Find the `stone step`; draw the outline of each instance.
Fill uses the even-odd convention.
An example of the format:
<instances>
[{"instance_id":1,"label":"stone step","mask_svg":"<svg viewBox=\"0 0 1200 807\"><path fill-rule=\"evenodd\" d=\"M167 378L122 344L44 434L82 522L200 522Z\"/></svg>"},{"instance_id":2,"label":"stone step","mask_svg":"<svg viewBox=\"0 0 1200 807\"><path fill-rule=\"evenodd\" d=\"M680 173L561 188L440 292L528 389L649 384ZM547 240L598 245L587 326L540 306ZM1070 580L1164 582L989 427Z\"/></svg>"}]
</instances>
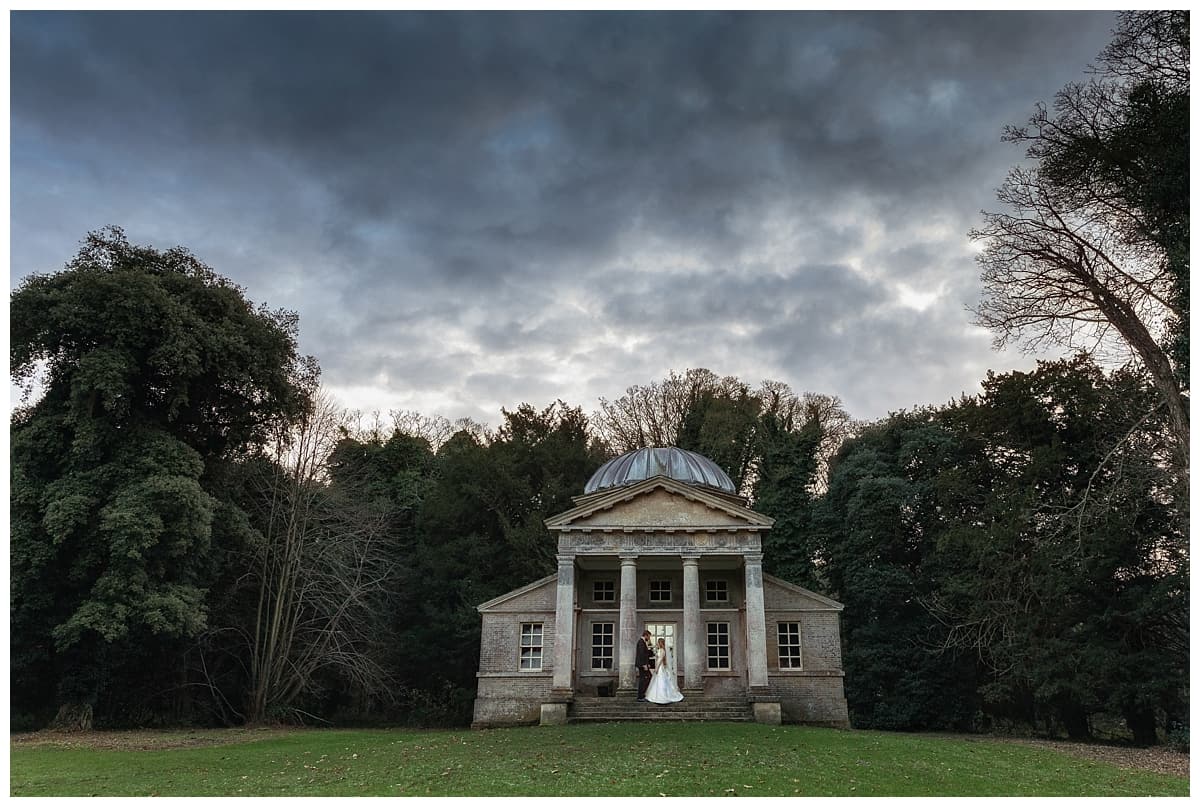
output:
<instances>
[{"instance_id":1,"label":"stone step","mask_svg":"<svg viewBox=\"0 0 1200 807\"><path fill-rule=\"evenodd\" d=\"M752 707L747 704L702 704L696 703L658 704L647 702L616 705L572 705L567 708L571 711L658 711L664 712L685 711L751 711Z\"/></svg>"},{"instance_id":2,"label":"stone step","mask_svg":"<svg viewBox=\"0 0 1200 807\"><path fill-rule=\"evenodd\" d=\"M621 711L636 710L679 711L702 710L727 711L731 710L738 711L749 711L752 707L746 704L735 705L731 704L727 705L705 704L667 705L647 703L636 703L638 704L605 706L597 705L576 705L570 708L571 711Z\"/></svg>"},{"instance_id":3,"label":"stone step","mask_svg":"<svg viewBox=\"0 0 1200 807\"><path fill-rule=\"evenodd\" d=\"M717 709L747 709L751 708L750 704L744 702L738 703L734 702L728 703L711 703L685 700L685 701L666 704L660 704L649 702L633 702L601 704L597 703L580 704L578 702L571 704L572 708L583 709L632 709L645 708L668 709L708 708Z\"/></svg>"},{"instance_id":4,"label":"stone step","mask_svg":"<svg viewBox=\"0 0 1200 807\"><path fill-rule=\"evenodd\" d=\"M632 702L625 704L572 704L572 708L581 709L630 709L643 708L676 709L704 708L719 709L750 709L750 705L746 703L709 703L684 701L670 704L656 704L648 702Z\"/></svg>"},{"instance_id":5,"label":"stone step","mask_svg":"<svg viewBox=\"0 0 1200 807\"><path fill-rule=\"evenodd\" d=\"M568 716L568 722L574 723L595 722L702 722L753 722L753 717L749 715L709 715L702 713L695 714L653 715L629 716Z\"/></svg>"},{"instance_id":6,"label":"stone step","mask_svg":"<svg viewBox=\"0 0 1200 807\"><path fill-rule=\"evenodd\" d=\"M744 706L751 702L743 698L697 698L686 698L676 702L682 704L726 704ZM570 703L581 704L635 704L638 702L631 698L576 698Z\"/></svg>"},{"instance_id":7,"label":"stone step","mask_svg":"<svg viewBox=\"0 0 1200 807\"><path fill-rule=\"evenodd\" d=\"M684 701L680 703L665 705L642 703L608 704L604 705L574 703L568 710L568 719L609 720L699 719L744 721L753 719L753 712L749 704L743 702L720 705Z\"/></svg>"},{"instance_id":8,"label":"stone step","mask_svg":"<svg viewBox=\"0 0 1200 807\"><path fill-rule=\"evenodd\" d=\"M737 710L730 709L726 710L700 709L680 710L651 709L633 710L568 710L568 716L627 716L654 715L675 715L706 714L735 716L746 715L753 715L752 711L747 709Z\"/></svg>"}]
</instances>

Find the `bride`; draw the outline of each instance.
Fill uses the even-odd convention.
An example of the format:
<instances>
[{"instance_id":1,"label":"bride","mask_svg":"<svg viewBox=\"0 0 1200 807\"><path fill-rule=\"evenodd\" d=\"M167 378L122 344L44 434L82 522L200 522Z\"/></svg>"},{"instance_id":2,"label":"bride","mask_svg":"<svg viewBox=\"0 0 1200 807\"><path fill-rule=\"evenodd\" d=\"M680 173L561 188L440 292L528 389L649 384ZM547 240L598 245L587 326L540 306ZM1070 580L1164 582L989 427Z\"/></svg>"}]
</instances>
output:
<instances>
[{"instance_id":1,"label":"bride","mask_svg":"<svg viewBox=\"0 0 1200 807\"><path fill-rule=\"evenodd\" d=\"M660 637L657 641L655 673L644 695L648 701L660 704L666 704L681 701L683 697L677 686L675 673L670 655L667 650L664 639Z\"/></svg>"}]
</instances>

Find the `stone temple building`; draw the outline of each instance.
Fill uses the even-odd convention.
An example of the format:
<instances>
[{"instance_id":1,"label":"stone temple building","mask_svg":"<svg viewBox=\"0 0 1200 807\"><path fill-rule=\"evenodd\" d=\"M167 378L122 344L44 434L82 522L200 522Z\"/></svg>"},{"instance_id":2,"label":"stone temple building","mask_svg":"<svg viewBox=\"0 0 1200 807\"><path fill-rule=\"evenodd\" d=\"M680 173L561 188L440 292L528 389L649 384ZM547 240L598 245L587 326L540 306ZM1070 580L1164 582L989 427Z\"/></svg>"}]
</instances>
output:
<instances>
[{"instance_id":1,"label":"stone temple building","mask_svg":"<svg viewBox=\"0 0 1200 807\"><path fill-rule=\"evenodd\" d=\"M477 606L483 618L474 727L528 723L669 716L849 726L840 655L839 602L763 573L762 537L774 521L748 508L728 476L707 457L677 448L645 448L623 454L602 466L574 500L576 506L544 522L558 537L558 572ZM665 639L672 651L684 701L668 707L636 702L635 644L645 627Z\"/></svg>"}]
</instances>

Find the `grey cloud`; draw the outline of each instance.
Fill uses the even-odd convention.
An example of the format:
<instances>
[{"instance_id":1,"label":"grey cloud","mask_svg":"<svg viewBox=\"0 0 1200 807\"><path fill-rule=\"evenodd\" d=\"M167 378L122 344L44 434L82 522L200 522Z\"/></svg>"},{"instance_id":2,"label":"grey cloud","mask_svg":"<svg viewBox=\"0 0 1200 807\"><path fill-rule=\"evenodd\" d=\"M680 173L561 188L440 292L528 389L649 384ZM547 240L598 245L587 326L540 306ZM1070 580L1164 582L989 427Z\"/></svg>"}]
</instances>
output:
<instances>
[{"instance_id":1,"label":"grey cloud","mask_svg":"<svg viewBox=\"0 0 1200 807\"><path fill-rule=\"evenodd\" d=\"M865 416L914 403L926 381L934 398L985 361L1012 361L962 337L977 282L965 236L1017 154L998 135L1081 71L1106 42L1112 13L97 13L13 12L11 22L12 278L62 265L87 230L116 222L136 241L187 246L261 300L300 311L303 347L321 358L327 379L349 389L384 377L398 407L442 396L451 415L480 416L474 400L560 397L583 405L692 362L754 381L770 376L841 395ZM883 349L900 345L929 362L929 371L906 369L905 383L865 385ZM894 305L899 283L944 295L922 313Z\"/></svg>"}]
</instances>

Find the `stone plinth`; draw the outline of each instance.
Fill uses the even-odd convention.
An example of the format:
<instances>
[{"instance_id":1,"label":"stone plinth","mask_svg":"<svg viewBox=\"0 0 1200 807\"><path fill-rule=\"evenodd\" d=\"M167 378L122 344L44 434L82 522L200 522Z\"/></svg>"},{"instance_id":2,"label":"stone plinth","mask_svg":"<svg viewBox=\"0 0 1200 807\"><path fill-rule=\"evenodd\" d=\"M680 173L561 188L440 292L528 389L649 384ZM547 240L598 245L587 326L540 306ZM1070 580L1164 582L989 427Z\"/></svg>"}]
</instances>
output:
<instances>
[{"instance_id":1,"label":"stone plinth","mask_svg":"<svg viewBox=\"0 0 1200 807\"><path fill-rule=\"evenodd\" d=\"M566 703L546 703L541 705L540 724L544 726L551 725L565 725L567 722L568 706Z\"/></svg>"},{"instance_id":2,"label":"stone plinth","mask_svg":"<svg viewBox=\"0 0 1200 807\"><path fill-rule=\"evenodd\" d=\"M782 721L782 713L780 703L774 702L756 702L752 704L755 722L772 725L780 725Z\"/></svg>"}]
</instances>

